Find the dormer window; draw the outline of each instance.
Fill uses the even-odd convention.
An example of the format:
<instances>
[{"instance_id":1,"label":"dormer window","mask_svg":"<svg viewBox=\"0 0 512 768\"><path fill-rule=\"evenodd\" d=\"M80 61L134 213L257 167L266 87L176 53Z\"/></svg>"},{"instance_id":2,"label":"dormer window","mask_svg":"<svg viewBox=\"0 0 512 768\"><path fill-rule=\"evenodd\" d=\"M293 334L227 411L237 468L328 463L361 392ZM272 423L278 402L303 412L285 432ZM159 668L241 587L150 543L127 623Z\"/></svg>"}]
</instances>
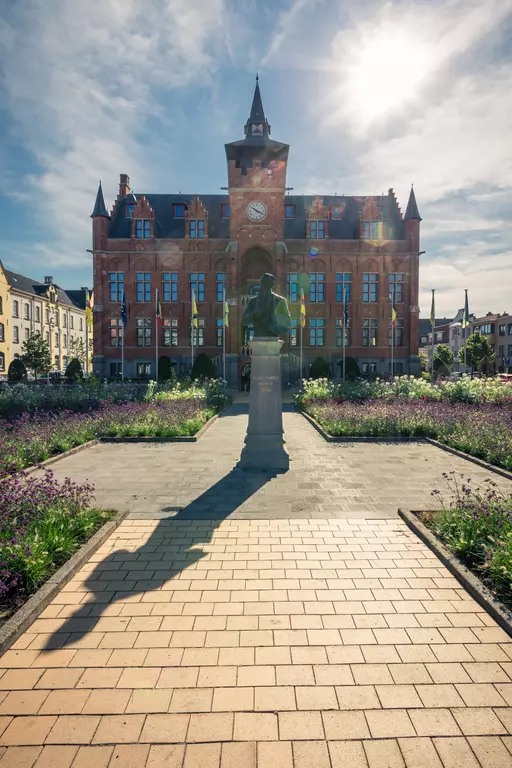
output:
<instances>
[{"instance_id":1,"label":"dormer window","mask_svg":"<svg viewBox=\"0 0 512 768\"><path fill-rule=\"evenodd\" d=\"M149 219L136 219L135 237L138 239L147 239L151 237L151 223Z\"/></svg>"},{"instance_id":2,"label":"dormer window","mask_svg":"<svg viewBox=\"0 0 512 768\"><path fill-rule=\"evenodd\" d=\"M175 203L173 206L174 218L184 218L185 216L185 204L183 203Z\"/></svg>"},{"instance_id":3,"label":"dormer window","mask_svg":"<svg viewBox=\"0 0 512 768\"><path fill-rule=\"evenodd\" d=\"M364 229L364 238L370 240L375 240L380 239L380 221L363 221Z\"/></svg>"},{"instance_id":4,"label":"dormer window","mask_svg":"<svg viewBox=\"0 0 512 768\"><path fill-rule=\"evenodd\" d=\"M331 215L333 219L339 219L342 217L343 207L341 206L334 206L332 209Z\"/></svg>"},{"instance_id":5,"label":"dormer window","mask_svg":"<svg viewBox=\"0 0 512 768\"><path fill-rule=\"evenodd\" d=\"M126 218L132 218L135 206L134 204L130 204L126 206Z\"/></svg>"},{"instance_id":6,"label":"dormer window","mask_svg":"<svg viewBox=\"0 0 512 768\"><path fill-rule=\"evenodd\" d=\"M295 216L295 205L293 204L285 204L285 218L288 219L293 219Z\"/></svg>"},{"instance_id":7,"label":"dormer window","mask_svg":"<svg viewBox=\"0 0 512 768\"><path fill-rule=\"evenodd\" d=\"M203 239L205 235L205 222L202 218L197 220L189 220L189 234L191 239Z\"/></svg>"},{"instance_id":8,"label":"dormer window","mask_svg":"<svg viewBox=\"0 0 512 768\"><path fill-rule=\"evenodd\" d=\"M223 219L229 219L230 217L230 204L228 203L225 203L221 204L221 215Z\"/></svg>"},{"instance_id":9,"label":"dormer window","mask_svg":"<svg viewBox=\"0 0 512 768\"><path fill-rule=\"evenodd\" d=\"M325 221L310 221L310 235L311 239L325 239Z\"/></svg>"}]
</instances>

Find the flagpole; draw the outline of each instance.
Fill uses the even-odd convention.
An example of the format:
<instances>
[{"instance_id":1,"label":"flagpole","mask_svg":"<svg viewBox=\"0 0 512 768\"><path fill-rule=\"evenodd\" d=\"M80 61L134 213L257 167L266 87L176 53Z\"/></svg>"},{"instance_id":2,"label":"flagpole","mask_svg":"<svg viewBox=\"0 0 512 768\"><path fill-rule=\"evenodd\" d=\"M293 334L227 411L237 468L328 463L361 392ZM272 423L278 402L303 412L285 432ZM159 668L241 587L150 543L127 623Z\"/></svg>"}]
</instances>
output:
<instances>
[{"instance_id":1,"label":"flagpole","mask_svg":"<svg viewBox=\"0 0 512 768\"><path fill-rule=\"evenodd\" d=\"M434 345L435 313L435 289L432 289L432 300L431 319L432 341L432 351L431 374L431 378L432 384L434 381Z\"/></svg>"},{"instance_id":2,"label":"flagpole","mask_svg":"<svg viewBox=\"0 0 512 768\"><path fill-rule=\"evenodd\" d=\"M155 295L155 334L156 332L155 341L155 381L159 382L158 381L158 365L159 343L159 318L158 314L159 310L159 295L158 288L156 288Z\"/></svg>"},{"instance_id":3,"label":"flagpole","mask_svg":"<svg viewBox=\"0 0 512 768\"><path fill-rule=\"evenodd\" d=\"M223 380L226 381L226 291L224 283L223 299L223 303L222 307L223 311L223 369Z\"/></svg>"},{"instance_id":4,"label":"flagpole","mask_svg":"<svg viewBox=\"0 0 512 768\"><path fill-rule=\"evenodd\" d=\"M124 341L125 329L123 323L122 325L121 348L122 360L122 365L121 372L122 380L123 382L125 377L124 374Z\"/></svg>"},{"instance_id":5,"label":"flagpole","mask_svg":"<svg viewBox=\"0 0 512 768\"><path fill-rule=\"evenodd\" d=\"M192 288L191 299L191 374L194 362L194 338L195 334L194 313L194 307L195 301L194 303L195 295L194 291Z\"/></svg>"},{"instance_id":6,"label":"flagpole","mask_svg":"<svg viewBox=\"0 0 512 768\"><path fill-rule=\"evenodd\" d=\"M343 372L342 379L345 383L346 375L345 369L346 357L346 305L344 302L343 311L342 334L343 334L342 341L342 352ZM346 295L345 293L344 301L346 302Z\"/></svg>"},{"instance_id":7,"label":"flagpole","mask_svg":"<svg viewBox=\"0 0 512 768\"><path fill-rule=\"evenodd\" d=\"M394 302L394 284L391 291L391 306L392 310L391 315L391 361L390 380L392 384L394 377L394 322L393 318Z\"/></svg>"},{"instance_id":8,"label":"flagpole","mask_svg":"<svg viewBox=\"0 0 512 768\"><path fill-rule=\"evenodd\" d=\"M86 317L85 340L85 358L86 356L85 364L85 369L87 376L89 372L89 329L88 320Z\"/></svg>"},{"instance_id":9,"label":"flagpole","mask_svg":"<svg viewBox=\"0 0 512 768\"><path fill-rule=\"evenodd\" d=\"M466 310L468 306L468 302L467 297L468 289L465 289L465 302L464 315L465 325L463 329L464 337L464 364L465 370L467 367L467 361L466 357L467 353L467 330L469 319L466 315ZM466 374L466 369L465 372Z\"/></svg>"}]
</instances>

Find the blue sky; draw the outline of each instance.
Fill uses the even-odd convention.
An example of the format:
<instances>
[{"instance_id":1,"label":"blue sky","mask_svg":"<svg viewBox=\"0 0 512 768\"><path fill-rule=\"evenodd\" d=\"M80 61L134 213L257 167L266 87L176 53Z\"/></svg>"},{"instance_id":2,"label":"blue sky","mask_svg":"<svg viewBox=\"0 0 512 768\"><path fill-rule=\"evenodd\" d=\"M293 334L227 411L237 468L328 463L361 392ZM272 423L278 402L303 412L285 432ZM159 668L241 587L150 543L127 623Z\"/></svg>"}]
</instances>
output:
<instances>
[{"instance_id":1,"label":"blue sky","mask_svg":"<svg viewBox=\"0 0 512 768\"><path fill-rule=\"evenodd\" d=\"M39 279L50 271L61 286L74 287L91 283L90 218L98 181L102 178L108 206L114 201L120 172L129 173L134 191L214 193L227 183L223 143L241 138L252 98L255 71L259 71L263 100L274 138L291 144L288 182L296 193L380 194L392 186L404 211L414 181L422 222L421 315L430 314L430 288L436 288L438 316L451 316L462 305L463 289L468 287L472 312L512 311L512 0L428 0L379 2L347 0L131 0L3 0L0 25L0 259L8 267Z\"/></svg>"}]
</instances>

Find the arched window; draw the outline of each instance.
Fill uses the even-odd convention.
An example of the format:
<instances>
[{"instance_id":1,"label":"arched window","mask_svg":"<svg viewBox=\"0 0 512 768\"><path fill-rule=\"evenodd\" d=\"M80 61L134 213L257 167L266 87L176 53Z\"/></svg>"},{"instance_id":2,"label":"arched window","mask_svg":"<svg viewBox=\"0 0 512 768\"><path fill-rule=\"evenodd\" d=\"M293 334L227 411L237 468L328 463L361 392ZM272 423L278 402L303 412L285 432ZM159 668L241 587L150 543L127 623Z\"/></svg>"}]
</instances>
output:
<instances>
[{"instance_id":1,"label":"arched window","mask_svg":"<svg viewBox=\"0 0 512 768\"><path fill-rule=\"evenodd\" d=\"M5 340L4 329L4 324L2 323L0 323L0 341L4 341Z\"/></svg>"},{"instance_id":2,"label":"arched window","mask_svg":"<svg viewBox=\"0 0 512 768\"><path fill-rule=\"evenodd\" d=\"M4 371L5 369L5 356L3 352L0 352L0 371Z\"/></svg>"},{"instance_id":3,"label":"arched window","mask_svg":"<svg viewBox=\"0 0 512 768\"><path fill-rule=\"evenodd\" d=\"M0 314L3 314L3 299L0 295Z\"/></svg>"}]
</instances>

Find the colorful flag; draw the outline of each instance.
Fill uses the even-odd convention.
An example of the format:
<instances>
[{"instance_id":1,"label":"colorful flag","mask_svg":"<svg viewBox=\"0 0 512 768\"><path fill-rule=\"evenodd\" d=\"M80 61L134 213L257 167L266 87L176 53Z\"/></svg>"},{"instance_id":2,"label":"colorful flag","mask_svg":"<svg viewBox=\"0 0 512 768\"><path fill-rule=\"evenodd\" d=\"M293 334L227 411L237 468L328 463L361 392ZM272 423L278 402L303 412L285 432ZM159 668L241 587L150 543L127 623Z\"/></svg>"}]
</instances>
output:
<instances>
[{"instance_id":1,"label":"colorful flag","mask_svg":"<svg viewBox=\"0 0 512 768\"><path fill-rule=\"evenodd\" d=\"M347 289L344 296L344 322L346 328L348 325L349 320L348 309L348 289Z\"/></svg>"},{"instance_id":2,"label":"colorful flag","mask_svg":"<svg viewBox=\"0 0 512 768\"><path fill-rule=\"evenodd\" d=\"M431 306L430 321L432 330L434 330L435 326L435 291L436 290L432 289L432 301Z\"/></svg>"},{"instance_id":3,"label":"colorful flag","mask_svg":"<svg viewBox=\"0 0 512 768\"><path fill-rule=\"evenodd\" d=\"M468 298L468 292L466 288L465 293L465 304L463 314L462 321L461 325L464 330L469 324L469 319Z\"/></svg>"},{"instance_id":4,"label":"colorful flag","mask_svg":"<svg viewBox=\"0 0 512 768\"><path fill-rule=\"evenodd\" d=\"M161 328L163 324L163 319L161 301L160 303L159 292L157 288L156 290L156 314L157 328Z\"/></svg>"},{"instance_id":5,"label":"colorful flag","mask_svg":"<svg viewBox=\"0 0 512 768\"><path fill-rule=\"evenodd\" d=\"M127 308L125 292L123 292L122 304L121 313L121 317L123 328L126 328L127 322Z\"/></svg>"},{"instance_id":6,"label":"colorful flag","mask_svg":"<svg viewBox=\"0 0 512 768\"><path fill-rule=\"evenodd\" d=\"M395 330L397 326L396 313L394 307L392 307L392 326Z\"/></svg>"},{"instance_id":7,"label":"colorful flag","mask_svg":"<svg viewBox=\"0 0 512 768\"><path fill-rule=\"evenodd\" d=\"M306 322L306 309L304 299L304 292L305 291L301 290L301 297L300 299L301 303L300 308L301 322L301 326L305 328Z\"/></svg>"},{"instance_id":8,"label":"colorful flag","mask_svg":"<svg viewBox=\"0 0 512 768\"><path fill-rule=\"evenodd\" d=\"M194 328L198 328L198 312L195 294L195 292L192 288L192 323Z\"/></svg>"},{"instance_id":9,"label":"colorful flag","mask_svg":"<svg viewBox=\"0 0 512 768\"><path fill-rule=\"evenodd\" d=\"M86 324L89 329L92 327L93 320L92 309L91 301L88 289L86 289L85 296L85 314Z\"/></svg>"},{"instance_id":10,"label":"colorful flag","mask_svg":"<svg viewBox=\"0 0 512 768\"><path fill-rule=\"evenodd\" d=\"M224 304L224 327L227 328L229 327L229 306L227 301L225 299Z\"/></svg>"}]
</instances>

